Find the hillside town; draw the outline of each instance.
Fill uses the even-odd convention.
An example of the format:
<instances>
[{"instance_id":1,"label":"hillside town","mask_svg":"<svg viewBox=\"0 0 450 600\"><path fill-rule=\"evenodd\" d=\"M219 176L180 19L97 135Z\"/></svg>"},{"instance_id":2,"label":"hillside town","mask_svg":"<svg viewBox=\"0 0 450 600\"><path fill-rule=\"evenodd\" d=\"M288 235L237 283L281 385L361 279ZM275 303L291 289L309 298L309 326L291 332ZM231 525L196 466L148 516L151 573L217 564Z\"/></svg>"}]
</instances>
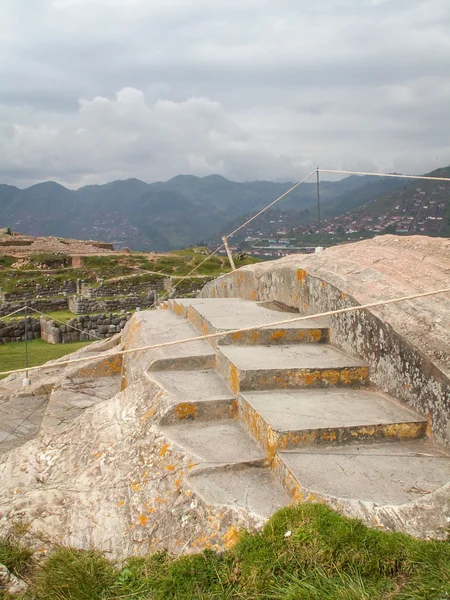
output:
<instances>
[{"instance_id":1,"label":"hillside town","mask_svg":"<svg viewBox=\"0 0 450 600\"><path fill-rule=\"evenodd\" d=\"M329 246L356 241L388 233L402 235L444 235L450 211L450 183L439 182L425 187L405 188L396 193L394 197L383 198L352 211L322 219L319 227L316 217L311 223L312 217L309 211L271 211L267 217L250 224L243 230L243 234L230 248L232 252L244 251L248 254L268 260L278 258L295 253L306 254L314 252L317 246ZM225 250L221 250L219 254L225 254Z\"/></svg>"}]
</instances>

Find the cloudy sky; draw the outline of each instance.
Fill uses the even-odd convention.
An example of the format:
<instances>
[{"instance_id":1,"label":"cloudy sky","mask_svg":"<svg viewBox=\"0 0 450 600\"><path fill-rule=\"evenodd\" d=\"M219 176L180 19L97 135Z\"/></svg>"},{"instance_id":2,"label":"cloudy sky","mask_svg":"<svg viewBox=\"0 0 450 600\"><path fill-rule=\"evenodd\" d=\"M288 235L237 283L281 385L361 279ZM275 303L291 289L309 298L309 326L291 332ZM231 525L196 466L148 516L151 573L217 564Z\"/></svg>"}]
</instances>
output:
<instances>
[{"instance_id":1,"label":"cloudy sky","mask_svg":"<svg viewBox=\"0 0 450 600\"><path fill-rule=\"evenodd\" d=\"M421 173L450 163L450 0L163 0L0 0L0 182L25 186L50 178L72 187L134 176L147 181L164 180L180 173L203 175L218 173L237 181L258 179L297 180L316 167Z\"/></svg>"}]
</instances>

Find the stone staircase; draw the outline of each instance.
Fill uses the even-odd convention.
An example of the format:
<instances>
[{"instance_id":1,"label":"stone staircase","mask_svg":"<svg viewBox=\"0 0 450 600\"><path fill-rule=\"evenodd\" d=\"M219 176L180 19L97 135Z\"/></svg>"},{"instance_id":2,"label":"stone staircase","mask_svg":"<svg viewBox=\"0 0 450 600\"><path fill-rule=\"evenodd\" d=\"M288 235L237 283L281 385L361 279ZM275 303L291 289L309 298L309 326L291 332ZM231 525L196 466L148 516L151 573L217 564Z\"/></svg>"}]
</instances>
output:
<instances>
[{"instance_id":1,"label":"stone staircase","mask_svg":"<svg viewBox=\"0 0 450 600\"><path fill-rule=\"evenodd\" d=\"M181 339L201 334L224 332L224 336L210 342L203 341L159 349L146 372L146 378L162 387L172 399L160 422L163 434L176 445L198 458L189 478L190 486L208 503L245 509L263 518L293 501L324 501L334 506L345 507L356 503L365 507L396 507L413 503L445 485L450 479L450 457L426 437L427 420L405 406L371 388L368 365L330 345L330 331L327 323L311 319L274 328L257 329L241 334L225 333L243 327L253 327L290 317L276 306L239 299L179 299L166 302L158 313L153 313L164 339Z\"/></svg>"}]
</instances>

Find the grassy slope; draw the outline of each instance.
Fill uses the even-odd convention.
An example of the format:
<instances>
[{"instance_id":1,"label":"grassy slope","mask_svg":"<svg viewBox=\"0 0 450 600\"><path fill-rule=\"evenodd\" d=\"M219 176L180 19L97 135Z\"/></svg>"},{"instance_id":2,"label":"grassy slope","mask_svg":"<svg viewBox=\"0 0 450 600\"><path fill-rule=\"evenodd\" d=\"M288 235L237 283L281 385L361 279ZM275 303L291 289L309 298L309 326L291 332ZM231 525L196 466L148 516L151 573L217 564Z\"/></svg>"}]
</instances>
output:
<instances>
[{"instance_id":1,"label":"grassy slope","mask_svg":"<svg viewBox=\"0 0 450 600\"><path fill-rule=\"evenodd\" d=\"M147 270L165 275L183 276L188 274L205 260L207 253L203 248L190 248L164 255L159 255L154 259L143 253L135 253L128 255L98 256L85 257L83 267L71 269L63 268L55 269L48 274L44 271L30 267L22 270L11 269L11 264L17 259L7 256L0 258L0 286L4 291L9 292L19 289L35 289L36 282L44 286L49 279L59 280L62 285L63 281L82 279L90 285L95 285L98 277L107 280L127 276L135 275L140 281L158 279L159 275L144 274ZM195 271L195 275L215 276L231 270L228 260L223 257L213 256ZM252 257L246 257L241 260L236 260L237 267L259 261Z\"/></svg>"},{"instance_id":2,"label":"grassy slope","mask_svg":"<svg viewBox=\"0 0 450 600\"><path fill-rule=\"evenodd\" d=\"M243 531L237 544L225 553L207 552L175 559L163 553L128 560L119 567L105 559L100 553L61 548L30 572L31 587L26 598L37 600L116 600L128 598L138 600L270 600L446 600L450 598L450 542L420 541L401 534L391 534L368 529L357 521L341 517L323 505L304 504L293 508L284 509L275 514L260 533L250 534ZM14 561L9 560L15 572L26 573L27 563L14 567Z\"/></svg>"},{"instance_id":3,"label":"grassy slope","mask_svg":"<svg viewBox=\"0 0 450 600\"><path fill-rule=\"evenodd\" d=\"M72 342L64 344L50 344L40 339L28 342L29 367L40 365L48 361L59 358L75 351L90 343L91 342ZM25 367L25 342L15 342L17 343L0 344L0 371L6 371Z\"/></svg>"}]
</instances>

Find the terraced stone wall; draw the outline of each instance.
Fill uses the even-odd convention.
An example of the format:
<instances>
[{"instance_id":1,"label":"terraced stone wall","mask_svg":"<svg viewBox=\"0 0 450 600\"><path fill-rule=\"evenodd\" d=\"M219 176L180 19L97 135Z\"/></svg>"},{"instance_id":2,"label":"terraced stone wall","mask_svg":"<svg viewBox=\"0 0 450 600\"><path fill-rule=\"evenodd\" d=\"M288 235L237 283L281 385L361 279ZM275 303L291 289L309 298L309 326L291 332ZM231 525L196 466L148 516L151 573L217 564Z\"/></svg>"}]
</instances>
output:
<instances>
[{"instance_id":1,"label":"terraced stone wall","mask_svg":"<svg viewBox=\"0 0 450 600\"><path fill-rule=\"evenodd\" d=\"M0 304L0 318L4 317L21 308L26 304L28 306L45 313L62 310L67 310L67 298L46 298L24 302L23 301L9 302Z\"/></svg>"},{"instance_id":2,"label":"terraced stone wall","mask_svg":"<svg viewBox=\"0 0 450 600\"><path fill-rule=\"evenodd\" d=\"M0 320L0 344L25 341L25 319L12 322L4 322ZM28 317L27 320L27 334L28 340L37 339L41 337L41 328L39 319Z\"/></svg>"},{"instance_id":3,"label":"terraced stone wall","mask_svg":"<svg viewBox=\"0 0 450 600\"><path fill-rule=\"evenodd\" d=\"M123 310L128 311L134 310L137 308L143 308L150 307L154 301L154 297L150 295L139 296L137 295L126 296L106 299L101 298L91 299L84 297L73 296L68 299L68 304L69 310L75 314L82 314L106 311L119 311Z\"/></svg>"},{"instance_id":4,"label":"terraced stone wall","mask_svg":"<svg viewBox=\"0 0 450 600\"><path fill-rule=\"evenodd\" d=\"M125 326L131 315L123 313L119 314L109 313L94 315L81 315L70 320L65 324L60 323L49 319L42 318L40 321L40 330L42 339L53 344L65 343L73 341L84 341L95 340L112 337L121 331Z\"/></svg>"}]
</instances>

